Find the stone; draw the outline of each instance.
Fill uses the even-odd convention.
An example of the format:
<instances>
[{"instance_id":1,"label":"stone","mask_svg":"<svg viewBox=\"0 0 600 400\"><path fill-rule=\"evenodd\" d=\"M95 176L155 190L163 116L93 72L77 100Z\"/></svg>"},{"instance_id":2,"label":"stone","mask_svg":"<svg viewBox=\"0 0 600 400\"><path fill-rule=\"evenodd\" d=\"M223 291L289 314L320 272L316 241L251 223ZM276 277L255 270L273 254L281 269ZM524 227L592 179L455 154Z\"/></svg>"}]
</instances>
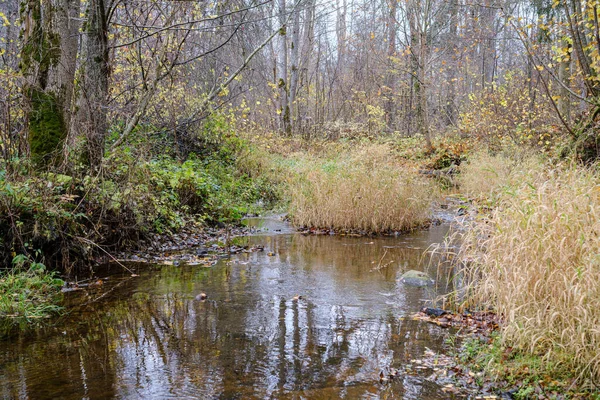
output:
<instances>
[{"instance_id":1,"label":"stone","mask_svg":"<svg viewBox=\"0 0 600 400\"><path fill-rule=\"evenodd\" d=\"M198 294L195 298L195 299L199 301L203 301L207 299L208 298L207 294L203 293Z\"/></svg>"},{"instance_id":2,"label":"stone","mask_svg":"<svg viewBox=\"0 0 600 400\"><path fill-rule=\"evenodd\" d=\"M449 312L445 310L437 308L433 308L425 307L427 308L423 308L421 311L429 316L434 317L440 317L444 315L449 314Z\"/></svg>"},{"instance_id":3,"label":"stone","mask_svg":"<svg viewBox=\"0 0 600 400\"><path fill-rule=\"evenodd\" d=\"M421 271L409 270L402 275L400 279L401 282L409 286L414 286L419 287L430 286L434 284L434 280L430 278L427 274Z\"/></svg>"}]
</instances>

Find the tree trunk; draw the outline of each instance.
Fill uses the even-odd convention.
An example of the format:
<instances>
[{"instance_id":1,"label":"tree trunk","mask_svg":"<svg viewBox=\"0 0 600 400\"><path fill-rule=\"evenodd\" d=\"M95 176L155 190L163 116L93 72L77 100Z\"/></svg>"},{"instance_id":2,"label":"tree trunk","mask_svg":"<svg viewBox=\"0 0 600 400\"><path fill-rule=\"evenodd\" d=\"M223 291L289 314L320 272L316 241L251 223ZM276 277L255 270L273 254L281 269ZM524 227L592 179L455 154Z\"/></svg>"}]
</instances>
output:
<instances>
[{"instance_id":1,"label":"tree trunk","mask_svg":"<svg viewBox=\"0 0 600 400\"><path fill-rule=\"evenodd\" d=\"M85 77L84 98L87 114L85 130L87 142L87 160L91 169L96 171L101 165L105 147L105 140L108 128L107 119L108 86L109 76L108 29L107 12L105 0L90 0L88 9L87 42L87 51Z\"/></svg>"},{"instance_id":2,"label":"tree trunk","mask_svg":"<svg viewBox=\"0 0 600 400\"><path fill-rule=\"evenodd\" d=\"M570 56L560 62L558 74L558 78L564 86L559 86L559 90L558 109L563 119L567 124L570 120L570 94L567 88L570 86L570 74L571 58ZM564 37L562 40L564 46L570 49L570 43Z\"/></svg>"},{"instance_id":3,"label":"tree trunk","mask_svg":"<svg viewBox=\"0 0 600 400\"><path fill-rule=\"evenodd\" d=\"M346 50L346 20L347 4L346 0L342 0L341 6L338 1L338 6L336 26L337 40L337 67L338 71L343 71L345 62Z\"/></svg>"},{"instance_id":4,"label":"tree trunk","mask_svg":"<svg viewBox=\"0 0 600 400\"><path fill-rule=\"evenodd\" d=\"M70 125L72 113L74 84L78 49L79 45L80 11L80 0L59 0L55 12L56 25L60 41L60 57L57 65L50 71L49 82L48 84L50 89L57 93L61 102L63 119L67 130L67 136L70 131Z\"/></svg>"},{"instance_id":5,"label":"tree trunk","mask_svg":"<svg viewBox=\"0 0 600 400\"><path fill-rule=\"evenodd\" d=\"M395 122L396 106L394 98L396 87L396 77L394 56L396 56L396 28L397 0L390 0L387 26L388 30L388 45L387 54L388 58L385 82L386 98L385 107L385 111L387 122L387 126L390 131L394 131Z\"/></svg>"},{"instance_id":6,"label":"tree trunk","mask_svg":"<svg viewBox=\"0 0 600 400\"><path fill-rule=\"evenodd\" d=\"M290 128L292 132L297 128L298 112L298 108L296 99L298 88L300 68L299 67L300 34L300 10L296 10L294 13L292 29L291 54L291 72L289 96L289 105L291 109L291 115Z\"/></svg>"},{"instance_id":7,"label":"tree trunk","mask_svg":"<svg viewBox=\"0 0 600 400\"><path fill-rule=\"evenodd\" d=\"M304 29L304 35L302 46L301 60L300 62L301 74L307 75L307 71L311 56L313 51L314 39L315 10L315 0L307 0L305 4Z\"/></svg>"},{"instance_id":8,"label":"tree trunk","mask_svg":"<svg viewBox=\"0 0 600 400\"><path fill-rule=\"evenodd\" d=\"M300 63L300 81L299 86L305 87L307 101L310 97L311 93L311 86L309 83L309 68L313 51L315 37L314 33L315 17L315 0L305 0L305 11L304 16L302 48ZM308 116L308 109L305 109L302 116L300 116L299 104L296 108L298 111L298 118L304 131L305 136L310 137L310 130L311 126L308 122L313 120ZM315 95L316 97L316 91L314 91Z\"/></svg>"},{"instance_id":9,"label":"tree trunk","mask_svg":"<svg viewBox=\"0 0 600 400\"><path fill-rule=\"evenodd\" d=\"M569 28L573 42L573 46L580 66L582 70L584 81L588 92L588 96L593 97L597 96L600 91L594 80L596 74L594 70L591 66L591 60L588 53L588 46L585 34L582 30L581 17L581 10L576 0L565 0L563 4Z\"/></svg>"},{"instance_id":10,"label":"tree trunk","mask_svg":"<svg viewBox=\"0 0 600 400\"><path fill-rule=\"evenodd\" d=\"M414 76L414 92L416 111L416 121L419 131L425 139L427 150L432 147L427 117L427 99L425 70L427 51L427 42L426 34L423 30L424 21L419 21L420 11L420 4L415 1L408 9L409 13L408 17L410 26L411 62L412 75Z\"/></svg>"},{"instance_id":11,"label":"tree trunk","mask_svg":"<svg viewBox=\"0 0 600 400\"><path fill-rule=\"evenodd\" d=\"M286 0L279 0L279 19L281 28L279 34L279 47L277 75L277 85L279 89L279 111L281 123L280 129L287 135L291 134L290 112L289 101L289 90L287 82L288 76L287 66L288 62L287 36L286 13Z\"/></svg>"},{"instance_id":12,"label":"tree trunk","mask_svg":"<svg viewBox=\"0 0 600 400\"><path fill-rule=\"evenodd\" d=\"M449 11L450 16L449 29L449 37L448 37L450 52L447 77L448 83L448 90L445 108L446 120L448 125L456 125L457 112L456 105L456 87L458 64L458 40L457 29L458 25L457 0L450 0Z\"/></svg>"},{"instance_id":13,"label":"tree trunk","mask_svg":"<svg viewBox=\"0 0 600 400\"><path fill-rule=\"evenodd\" d=\"M497 11L494 5L493 1L487 0L486 3L486 7L482 7L482 18L483 26L482 39L483 43L482 44L483 49L482 54L482 88L487 84L491 83L494 79L496 58L496 44L495 46L496 39L495 22Z\"/></svg>"},{"instance_id":14,"label":"tree trunk","mask_svg":"<svg viewBox=\"0 0 600 400\"><path fill-rule=\"evenodd\" d=\"M31 157L38 164L46 166L58 155L67 135L70 120L78 42L78 34L79 0L59 0L54 4L49 0L29 0L24 4L22 16L24 44L21 53L21 68L26 79L24 90L24 104Z\"/></svg>"}]
</instances>

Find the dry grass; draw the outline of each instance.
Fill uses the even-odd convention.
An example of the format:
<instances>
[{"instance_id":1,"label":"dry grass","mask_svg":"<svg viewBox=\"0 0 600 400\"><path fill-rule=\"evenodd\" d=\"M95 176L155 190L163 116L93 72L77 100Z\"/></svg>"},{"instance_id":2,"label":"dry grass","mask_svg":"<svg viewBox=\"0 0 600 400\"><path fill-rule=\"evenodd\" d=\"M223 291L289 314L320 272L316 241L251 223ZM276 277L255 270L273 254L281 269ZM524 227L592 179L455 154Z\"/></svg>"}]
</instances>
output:
<instances>
[{"instance_id":1,"label":"dry grass","mask_svg":"<svg viewBox=\"0 0 600 400\"><path fill-rule=\"evenodd\" d=\"M303 226L330 228L337 230L355 230L373 233L410 230L427 222L430 215L431 202L435 198L436 190L433 183L417 174L415 170L404 167L393 157L390 147L380 144L370 144L339 153L333 158L325 156L296 156L297 161L292 167L287 186L287 195L290 200L290 213L295 224Z\"/></svg>"},{"instance_id":2,"label":"dry grass","mask_svg":"<svg viewBox=\"0 0 600 400\"><path fill-rule=\"evenodd\" d=\"M503 192L497 207L489 219L474 222L463 238L463 245L458 257L466 267L470 283L465 305L490 306L505 319L501 336L507 345L524 352L542 356L548 363L549 369L577 372L580 385L600 378L600 179L595 171L571 165L533 174L519 184L511 173L507 180L514 183Z\"/></svg>"},{"instance_id":3,"label":"dry grass","mask_svg":"<svg viewBox=\"0 0 600 400\"><path fill-rule=\"evenodd\" d=\"M510 158L502 154L492 155L486 152L480 152L470 157L467 163L462 164L460 168L461 172L458 178L458 182L461 192L469 197L478 201L486 201L492 204L499 200L505 190L510 188L525 179L529 175L540 171L542 164L536 157L525 154L518 155L514 155Z\"/></svg>"}]
</instances>

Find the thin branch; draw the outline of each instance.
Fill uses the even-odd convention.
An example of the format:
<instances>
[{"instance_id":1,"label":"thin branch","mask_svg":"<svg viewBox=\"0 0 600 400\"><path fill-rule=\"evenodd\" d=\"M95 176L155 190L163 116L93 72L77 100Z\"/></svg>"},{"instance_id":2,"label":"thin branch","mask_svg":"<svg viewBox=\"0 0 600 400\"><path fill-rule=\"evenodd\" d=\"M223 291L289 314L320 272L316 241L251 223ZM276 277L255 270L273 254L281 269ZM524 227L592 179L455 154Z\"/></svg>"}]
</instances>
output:
<instances>
[{"instance_id":1,"label":"thin branch","mask_svg":"<svg viewBox=\"0 0 600 400\"><path fill-rule=\"evenodd\" d=\"M544 65L543 61L539 59L536 53L531 49L529 44L527 40L523 38L523 35L519 27L517 27L514 23L512 18L507 18L508 21L518 34L520 40L524 46L527 52L527 55L534 65L540 66ZM575 92L561 81L550 69L544 68L553 79L558 83L573 96L592 105L596 104Z\"/></svg>"},{"instance_id":2,"label":"thin branch","mask_svg":"<svg viewBox=\"0 0 600 400\"><path fill-rule=\"evenodd\" d=\"M194 119L195 116L204 111L207 106L211 102L245 69L253 58L257 54L286 26L297 7L302 1L298 0L289 14L284 24L277 29L256 48L254 50L244 61L236 71L224 82L220 85L214 87L198 108L188 119Z\"/></svg>"},{"instance_id":3,"label":"thin branch","mask_svg":"<svg viewBox=\"0 0 600 400\"><path fill-rule=\"evenodd\" d=\"M133 40L129 42L115 45L111 46L111 48L119 48L129 46L138 42L144 40L162 32L170 30L179 27L189 25L195 25L204 22L212 21L220 19L232 15L253 9L261 6L267 4L273 0L269 0L264 2L238 10L212 17L202 19L198 20L188 21L172 24L158 29L139 38ZM153 28L151 27L141 27L144 28ZM122 25L120 24L114 24L117 25Z\"/></svg>"},{"instance_id":4,"label":"thin branch","mask_svg":"<svg viewBox=\"0 0 600 400\"><path fill-rule=\"evenodd\" d=\"M132 271L123 264L117 259L113 256L107 251L99 245L92 241L88 239L82 237L76 236L74 236L74 238L85 243L95 246L106 254L115 262L130 273L133 274L135 273Z\"/></svg>"}]
</instances>

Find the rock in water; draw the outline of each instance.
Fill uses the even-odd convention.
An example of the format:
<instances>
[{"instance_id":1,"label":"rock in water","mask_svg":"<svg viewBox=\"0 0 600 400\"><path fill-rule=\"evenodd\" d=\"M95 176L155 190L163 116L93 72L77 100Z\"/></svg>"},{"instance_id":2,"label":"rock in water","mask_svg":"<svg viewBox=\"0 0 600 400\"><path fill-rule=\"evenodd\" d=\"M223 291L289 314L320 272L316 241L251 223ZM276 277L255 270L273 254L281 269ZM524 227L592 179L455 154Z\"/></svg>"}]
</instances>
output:
<instances>
[{"instance_id":1,"label":"rock in water","mask_svg":"<svg viewBox=\"0 0 600 400\"><path fill-rule=\"evenodd\" d=\"M445 310L436 308L432 308L426 307L427 308L423 308L421 311L429 316L436 317L440 317L444 315L449 314L449 312Z\"/></svg>"},{"instance_id":2,"label":"rock in water","mask_svg":"<svg viewBox=\"0 0 600 400\"><path fill-rule=\"evenodd\" d=\"M195 298L195 299L199 301L203 301L207 299L207 294L203 293L198 294Z\"/></svg>"},{"instance_id":3,"label":"rock in water","mask_svg":"<svg viewBox=\"0 0 600 400\"><path fill-rule=\"evenodd\" d=\"M409 270L402 275L400 279L404 284L411 286L421 287L433 285L435 283L433 279L431 279L428 275L421 271Z\"/></svg>"}]
</instances>

